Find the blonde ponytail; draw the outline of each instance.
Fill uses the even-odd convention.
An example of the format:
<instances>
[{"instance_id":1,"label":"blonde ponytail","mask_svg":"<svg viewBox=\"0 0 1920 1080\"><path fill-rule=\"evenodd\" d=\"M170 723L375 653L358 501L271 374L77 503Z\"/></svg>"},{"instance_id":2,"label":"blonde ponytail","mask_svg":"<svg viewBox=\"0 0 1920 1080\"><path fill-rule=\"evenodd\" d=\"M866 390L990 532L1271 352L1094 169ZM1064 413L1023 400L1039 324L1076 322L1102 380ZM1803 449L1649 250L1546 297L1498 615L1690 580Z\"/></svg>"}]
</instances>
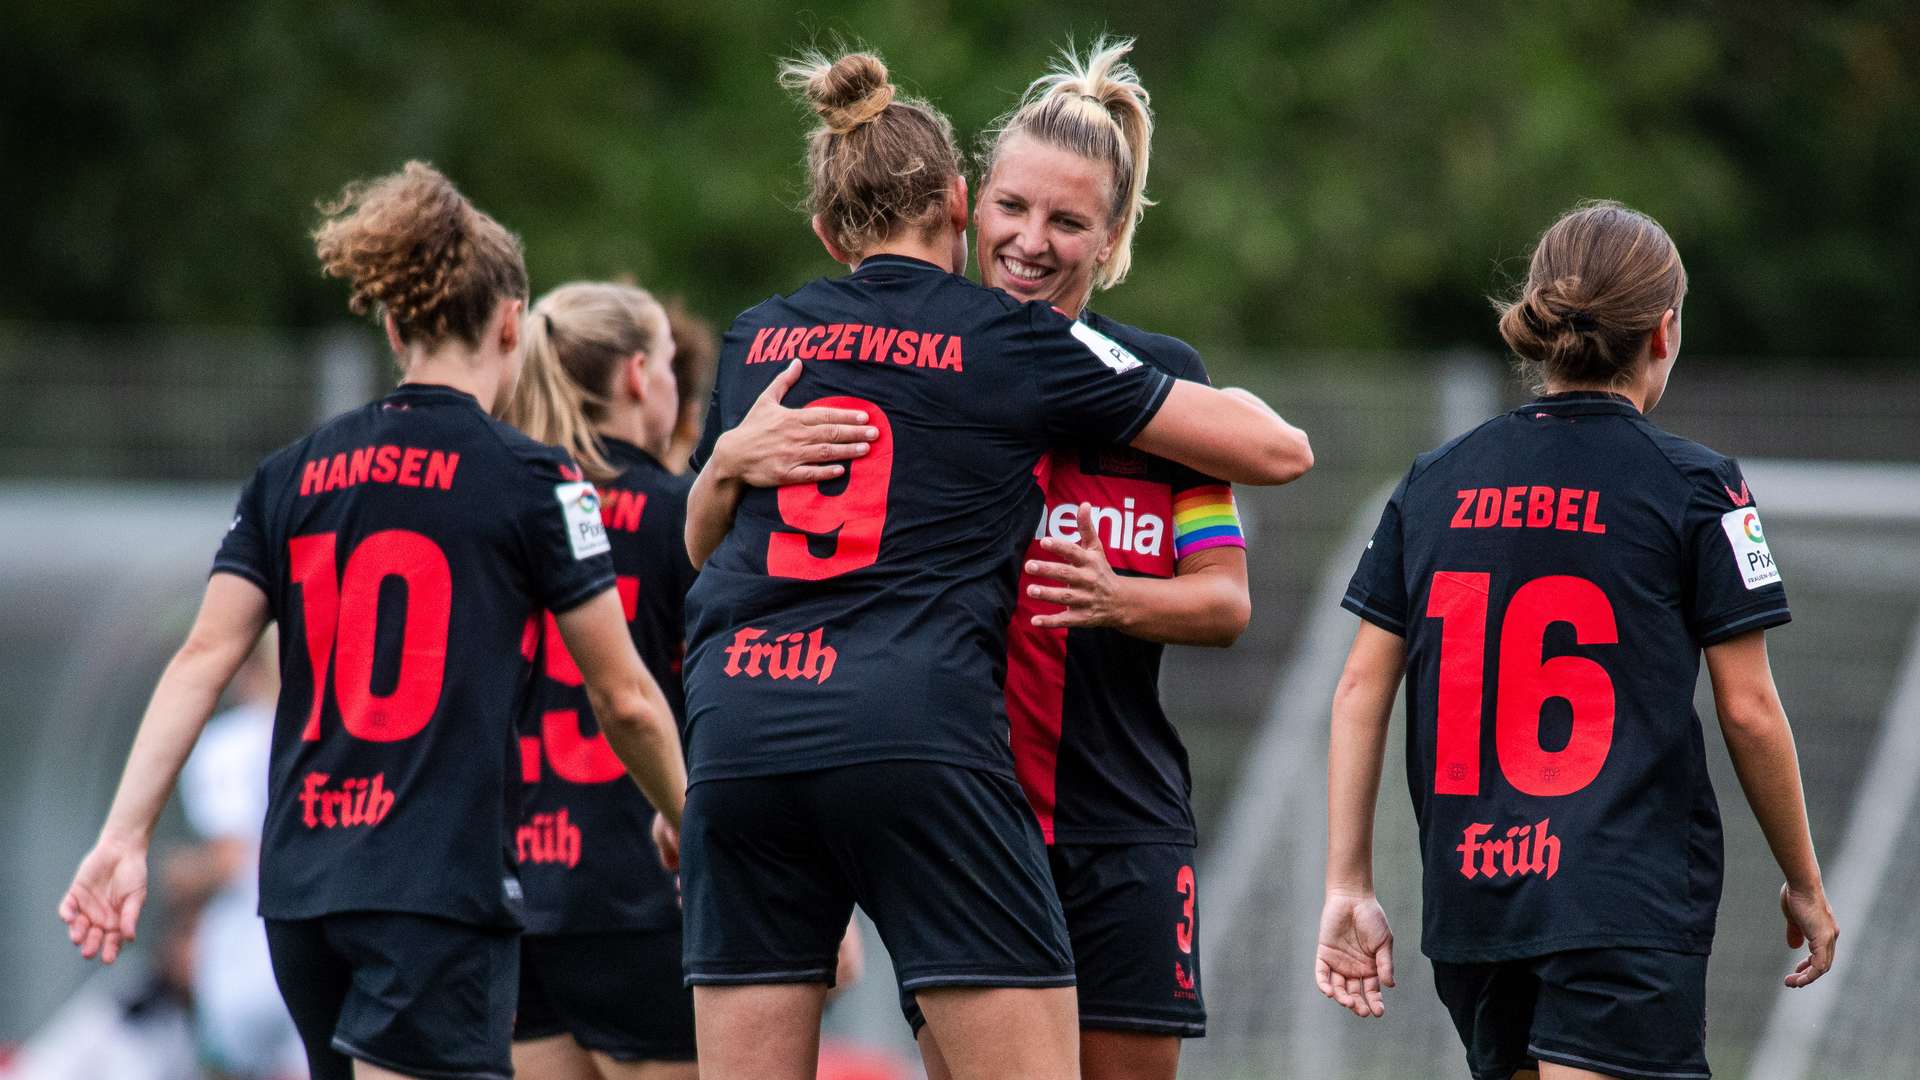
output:
<instances>
[{"instance_id":1,"label":"blonde ponytail","mask_svg":"<svg viewBox=\"0 0 1920 1080\"><path fill-rule=\"evenodd\" d=\"M989 128L982 172L989 180L996 160L1009 138L1018 134L1108 165L1112 169L1113 188L1109 222L1115 232L1112 252L1095 273L1094 286L1104 289L1123 282L1130 268L1132 243L1137 224L1152 201L1145 195L1153 125L1149 95L1126 58L1134 46L1133 39L1115 39L1097 38L1084 61L1076 56L1070 44L1049 71L1029 85L1017 107Z\"/></svg>"},{"instance_id":2,"label":"blonde ponytail","mask_svg":"<svg viewBox=\"0 0 1920 1080\"><path fill-rule=\"evenodd\" d=\"M505 418L533 438L568 450L589 478L601 484L618 475L595 428L608 414L612 386L620 365L633 354L653 348L666 328L666 313L648 292L631 286L602 283L571 283L554 289L534 303L527 313L523 330L523 368Z\"/></svg>"}]
</instances>

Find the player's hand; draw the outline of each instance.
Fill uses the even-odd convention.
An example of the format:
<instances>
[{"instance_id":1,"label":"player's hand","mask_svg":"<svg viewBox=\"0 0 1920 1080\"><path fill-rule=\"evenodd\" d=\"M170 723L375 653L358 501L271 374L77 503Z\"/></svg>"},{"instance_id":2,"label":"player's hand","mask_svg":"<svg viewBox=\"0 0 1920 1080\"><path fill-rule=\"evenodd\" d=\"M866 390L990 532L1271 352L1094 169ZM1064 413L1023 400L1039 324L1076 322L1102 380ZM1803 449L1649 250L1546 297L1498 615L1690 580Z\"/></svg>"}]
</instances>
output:
<instances>
[{"instance_id":1,"label":"player's hand","mask_svg":"<svg viewBox=\"0 0 1920 1080\"><path fill-rule=\"evenodd\" d=\"M1092 505L1082 502L1076 509L1080 541L1076 542L1051 537L1041 540L1042 549L1060 561L1028 560L1025 565L1026 572L1047 580L1049 584L1030 584L1026 592L1032 598L1060 605L1064 611L1032 617L1036 627L1112 627L1120 625L1124 610L1122 579L1110 567L1092 520Z\"/></svg>"},{"instance_id":2,"label":"player's hand","mask_svg":"<svg viewBox=\"0 0 1920 1080\"><path fill-rule=\"evenodd\" d=\"M866 455L879 434L864 411L834 408L787 408L780 402L803 373L798 359L778 375L759 396L739 425L719 437L710 463L721 470L718 476L739 480L751 486L764 487L818 483L841 476L846 470L842 462Z\"/></svg>"},{"instance_id":3,"label":"player's hand","mask_svg":"<svg viewBox=\"0 0 1920 1080\"><path fill-rule=\"evenodd\" d=\"M1793 988L1804 987L1814 982L1832 967L1838 933L1837 924L1823 888L1817 884L1809 891L1797 891L1783 883L1780 895L1780 905L1786 921L1786 941L1790 949L1809 948L1809 953L1784 980L1786 986Z\"/></svg>"},{"instance_id":4,"label":"player's hand","mask_svg":"<svg viewBox=\"0 0 1920 1080\"><path fill-rule=\"evenodd\" d=\"M112 839L103 837L84 858L57 910L66 927L71 942L80 948L82 957L110 964L116 960L124 943L135 939L137 923L147 894L146 845Z\"/></svg>"},{"instance_id":5,"label":"player's hand","mask_svg":"<svg viewBox=\"0 0 1920 1080\"><path fill-rule=\"evenodd\" d=\"M656 812L652 827L652 836L661 864L668 872L677 873L680 868L679 832L661 815Z\"/></svg>"},{"instance_id":6,"label":"player's hand","mask_svg":"<svg viewBox=\"0 0 1920 1080\"><path fill-rule=\"evenodd\" d=\"M1315 963L1315 980L1322 993L1361 1017L1383 1017L1385 1010L1381 988L1394 986L1392 958L1392 934L1382 908L1373 894L1328 892L1321 917Z\"/></svg>"}]
</instances>

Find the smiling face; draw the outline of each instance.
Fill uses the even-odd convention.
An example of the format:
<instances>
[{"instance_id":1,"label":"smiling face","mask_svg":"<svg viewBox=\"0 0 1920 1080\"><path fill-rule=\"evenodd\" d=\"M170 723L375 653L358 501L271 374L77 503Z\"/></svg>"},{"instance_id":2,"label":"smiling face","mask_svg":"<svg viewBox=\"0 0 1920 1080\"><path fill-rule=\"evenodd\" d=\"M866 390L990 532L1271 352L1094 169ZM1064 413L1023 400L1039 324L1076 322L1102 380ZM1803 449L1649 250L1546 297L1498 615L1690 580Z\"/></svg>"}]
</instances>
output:
<instances>
[{"instance_id":1,"label":"smiling face","mask_svg":"<svg viewBox=\"0 0 1920 1080\"><path fill-rule=\"evenodd\" d=\"M1111 169L1103 163L1047 145L1025 135L1012 135L1001 148L974 209L982 282L1005 291L1022 301L1043 300L1076 316L1088 303L1097 269L1111 255L1114 242Z\"/></svg>"}]
</instances>

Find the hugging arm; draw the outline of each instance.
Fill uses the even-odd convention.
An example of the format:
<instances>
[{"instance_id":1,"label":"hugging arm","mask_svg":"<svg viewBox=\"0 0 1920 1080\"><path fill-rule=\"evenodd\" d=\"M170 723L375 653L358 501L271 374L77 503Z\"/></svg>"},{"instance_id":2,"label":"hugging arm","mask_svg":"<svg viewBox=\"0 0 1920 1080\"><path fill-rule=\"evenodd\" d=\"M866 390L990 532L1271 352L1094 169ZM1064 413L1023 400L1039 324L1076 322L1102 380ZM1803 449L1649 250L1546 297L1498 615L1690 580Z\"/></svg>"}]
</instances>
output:
<instances>
[{"instance_id":1,"label":"hugging arm","mask_svg":"<svg viewBox=\"0 0 1920 1080\"><path fill-rule=\"evenodd\" d=\"M1287 422L1255 395L1237 388L1217 389L1196 382L1176 380L1165 401L1131 443L1134 448L1176 461L1227 482L1263 486L1288 483L1306 473L1315 463L1307 433Z\"/></svg>"},{"instance_id":2,"label":"hugging arm","mask_svg":"<svg viewBox=\"0 0 1920 1080\"><path fill-rule=\"evenodd\" d=\"M758 397L740 424L718 436L689 493L685 538L689 556L695 568L703 565L727 534L746 488L818 483L840 476L845 470L844 461L864 455L879 434L862 411L833 408L788 408L780 402L803 373L798 359L779 374Z\"/></svg>"}]
</instances>

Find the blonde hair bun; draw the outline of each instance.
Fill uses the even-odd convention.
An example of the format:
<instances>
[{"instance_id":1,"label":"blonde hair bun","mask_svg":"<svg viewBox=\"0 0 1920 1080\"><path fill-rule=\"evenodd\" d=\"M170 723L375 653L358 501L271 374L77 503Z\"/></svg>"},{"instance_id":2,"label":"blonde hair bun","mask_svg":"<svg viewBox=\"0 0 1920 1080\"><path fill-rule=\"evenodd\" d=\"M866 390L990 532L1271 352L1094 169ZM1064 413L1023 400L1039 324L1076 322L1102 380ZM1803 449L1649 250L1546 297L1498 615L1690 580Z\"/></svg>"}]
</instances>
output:
<instances>
[{"instance_id":1,"label":"blonde hair bun","mask_svg":"<svg viewBox=\"0 0 1920 1080\"><path fill-rule=\"evenodd\" d=\"M804 76L804 82L797 86L829 131L835 134L846 134L878 117L893 101L895 94L886 66L880 58L870 53L850 53L828 63L821 57L809 57L800 62L807 70L795 70L792 74Z\"/></svg>"},{"instance_id":2,"label":"blonde hair bun","mask_svg":"<svg viewBox=\"0 0 1920 1080\"><path fill-rule=\"evenodd\" d=\"M948 119L928 103L898 93L881 58L869 52L850 52L832 59L815 49L779 63L779 83L806 103L821 123L807 138L808 212L822 222L836 247L855 257L872 250L903 226L930 237L944 219L950 180L960 175L960 159Z\"/></svg>"}]
</instances>

